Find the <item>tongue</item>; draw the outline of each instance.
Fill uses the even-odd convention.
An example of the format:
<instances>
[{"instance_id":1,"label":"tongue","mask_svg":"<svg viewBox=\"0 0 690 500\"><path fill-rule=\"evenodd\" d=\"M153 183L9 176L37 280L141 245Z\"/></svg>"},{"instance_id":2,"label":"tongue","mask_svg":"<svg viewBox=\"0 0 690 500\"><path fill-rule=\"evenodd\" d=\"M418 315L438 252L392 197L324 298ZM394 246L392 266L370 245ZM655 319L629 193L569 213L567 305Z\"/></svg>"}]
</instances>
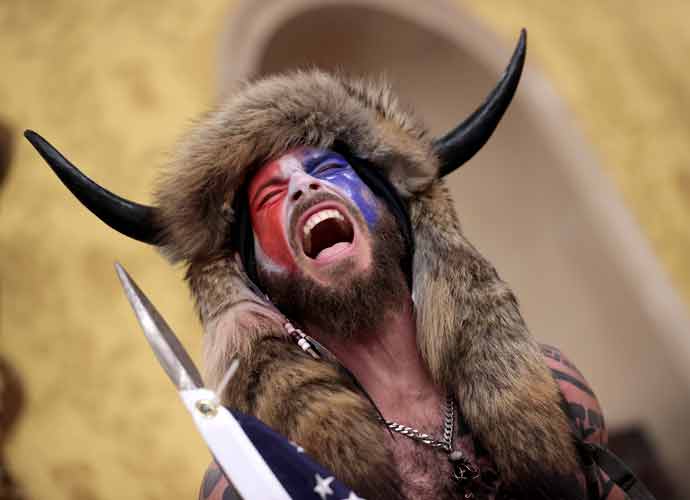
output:
<instances>
[{"instance_id":1,"label":"tongue","mask_svg":"<svg viewBox=\"0 0 690 500\"><path fill-rule=\"evenodd\" d=\"M349 242L338 242L331 246L324 249L320 251L316 257L317 260L325 259L337 254L342 251L346 249L350 244Z\"/></svg>"}]
</instances>

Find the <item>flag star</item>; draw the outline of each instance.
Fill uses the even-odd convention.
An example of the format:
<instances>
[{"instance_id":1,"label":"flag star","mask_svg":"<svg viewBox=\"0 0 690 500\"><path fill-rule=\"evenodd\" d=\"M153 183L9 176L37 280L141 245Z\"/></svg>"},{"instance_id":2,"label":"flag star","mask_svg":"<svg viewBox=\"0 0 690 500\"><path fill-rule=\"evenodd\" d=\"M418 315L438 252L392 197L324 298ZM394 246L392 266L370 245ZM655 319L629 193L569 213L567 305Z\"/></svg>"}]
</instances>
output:
<instances>
[{"instance_id":1,"label":"flag star","mask_svg":"<svg viewBox=\"0 0 690 500\"><path fill-rule=\"evenodd\" d=\"M354 491L351 491L348 497L342 500L365 500L365 499L356 495Z\"/></svg>"},{"instance_id":2,"label":"flag star","mask_svg":"<svg viewBox=\"0 0 690 500\"><path fill-rule=\"evenodd\" d=\"M322 478L319 474L315 474L316 484L314 491L320 496L322 500L325 500L327 496L333 494L333 491L330 487L330 482L334 481L334 477L330 476L326 478Z\"/></svg>"},{"instance_id":3,"label":"flag star","mask_svg":"<svg viewBox=\"0 0 690 500\"><path fill-rule=\"evenodd\" d=\"M290 441L290 444L294 447L295 447L297 452L302 453L304 453L304 450L300 445L293 441Z\"/></svg>"}]
</instances>

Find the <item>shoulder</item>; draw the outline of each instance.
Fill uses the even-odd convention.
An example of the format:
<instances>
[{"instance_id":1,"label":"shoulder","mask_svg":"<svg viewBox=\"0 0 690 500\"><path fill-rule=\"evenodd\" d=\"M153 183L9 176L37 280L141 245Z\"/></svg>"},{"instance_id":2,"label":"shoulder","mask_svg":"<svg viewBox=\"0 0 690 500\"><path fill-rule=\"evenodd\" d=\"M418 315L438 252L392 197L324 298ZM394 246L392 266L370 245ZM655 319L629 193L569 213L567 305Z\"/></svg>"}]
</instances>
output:
<instances>
[{"instance_id":1,"label":"shoulder","mask_svg":"<svg viewBox=\"0 0 690 500\"><path fill-rule=\"evenodd\" d=\"M604 420L603 412L595 394L586 379L573 363L557 348L542 344L541 349L547 365L550 369L568 406L568 414L574 426L584 441L603 445L607 443L608 438Z\"/></svg>"}]
</instances>

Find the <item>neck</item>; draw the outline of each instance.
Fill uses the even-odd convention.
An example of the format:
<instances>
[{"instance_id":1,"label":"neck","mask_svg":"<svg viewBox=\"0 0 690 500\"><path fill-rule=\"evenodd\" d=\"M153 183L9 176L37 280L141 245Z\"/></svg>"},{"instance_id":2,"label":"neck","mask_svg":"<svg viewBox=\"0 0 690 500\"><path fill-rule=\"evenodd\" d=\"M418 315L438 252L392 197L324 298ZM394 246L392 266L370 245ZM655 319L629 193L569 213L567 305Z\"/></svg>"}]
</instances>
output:
<instances>
[{"instance_id":1,"label":"neck","mask_svg":"<svg viewBox=\"0 0 690 500\"><path fill-rule=\"evenodd\" d=\"M377 327L351 338L343 339L319 334L318 329L311 328L312 335L329 349L345 367L349 369L372 398L386 419L404 422L414 422L421 419L426 420L429 412L436 415L440 406L445 399L445 391L434 384L418 349L416 341L416 328L411 297L406 295L403 307L387 312Z\"/></svg>"}]
</instances>

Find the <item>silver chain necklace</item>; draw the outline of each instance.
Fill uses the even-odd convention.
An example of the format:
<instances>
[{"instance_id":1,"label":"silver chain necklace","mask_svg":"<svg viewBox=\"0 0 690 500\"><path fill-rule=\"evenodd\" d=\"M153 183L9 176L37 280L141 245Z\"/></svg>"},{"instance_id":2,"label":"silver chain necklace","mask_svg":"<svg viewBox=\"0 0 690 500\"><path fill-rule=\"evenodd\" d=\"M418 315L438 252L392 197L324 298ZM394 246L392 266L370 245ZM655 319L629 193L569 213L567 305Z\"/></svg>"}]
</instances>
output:
<instances>
[{"instance_id":1,"label":"silver chain necklace","mask_svg":"<svg viewBox=\"0 0 690 500\"><path fill-rule=\"evenodd\" d=\"M422 433L417 429L389 420L383 419L383 423L391 430L423 444L442 451L448 455L448 459L452 466L452 477L464 491L464 498L469 499L475 498L471 490L473 482L480 477L481 473L479 467L473 464L459 449L453 450L453 443L455 416L455 407L453 396L449 393L444 407L443 434L441 440L426 433Z\"/></svg>"},{"instance_id":2,"label":"silver chain necklace","mask_svg":"<svg viewBox=\"0 0 690 500\"><path fill-rule=\"evenodd\" d=\"M449 391L444 409L443 436L440 440L409 426L405 426L396 422L385 419L380 413L378 417L390 430L401 434L413 440L442 451L447 454L452 467L452 479L457 482L459 486L463 491L465 500L475 498L472 491L473 483L482 476L479 467L473 464L459 449L453 451L453 443L455 416L455 406L452 394ZM316 359L320 359L325 352L329 357L336 359L327 349L299 329L294 327L288 320L284 326L289 336L306 352ZM375 404L367 394L367 396L378 411Z\"/></svg>"}]
</instances>

